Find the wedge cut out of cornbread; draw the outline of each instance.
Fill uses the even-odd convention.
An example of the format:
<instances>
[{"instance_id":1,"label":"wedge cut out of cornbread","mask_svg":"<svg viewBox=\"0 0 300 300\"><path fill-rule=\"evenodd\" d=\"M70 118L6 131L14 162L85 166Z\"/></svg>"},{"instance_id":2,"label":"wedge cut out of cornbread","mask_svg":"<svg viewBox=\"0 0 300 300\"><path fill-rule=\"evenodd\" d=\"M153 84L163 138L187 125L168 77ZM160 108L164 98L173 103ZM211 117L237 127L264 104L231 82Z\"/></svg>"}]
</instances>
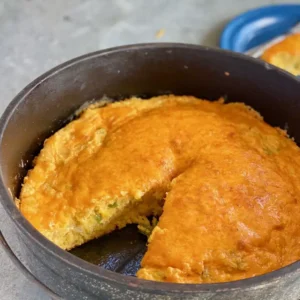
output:
<instances>
[{"instance_id":1,"label":"wedge cut out of cornbread","mask_svg":"<svg viewBox=\"0 0 300 300\"><path fill-rule=\"evenodd\" d=\"M108 104L103 107L92 106L85 110L77 120L73 121L46 140L43 148L35 161L34 167L25 178L20 197L20 210L35 228L60 247L67 250L134 222L144 228L150 226L147 216L160 216L158 223L150 235L148 249L142 261L137 277L152 280L183 283L221 282L245 278L272 271L300 259L300 191L300 149L282 130L267 125L258 113L242 103L225 104L221 101L212 102L188 96L168 96L156 97L146 100L135 98Z\"/></svg>"}]
</instances>

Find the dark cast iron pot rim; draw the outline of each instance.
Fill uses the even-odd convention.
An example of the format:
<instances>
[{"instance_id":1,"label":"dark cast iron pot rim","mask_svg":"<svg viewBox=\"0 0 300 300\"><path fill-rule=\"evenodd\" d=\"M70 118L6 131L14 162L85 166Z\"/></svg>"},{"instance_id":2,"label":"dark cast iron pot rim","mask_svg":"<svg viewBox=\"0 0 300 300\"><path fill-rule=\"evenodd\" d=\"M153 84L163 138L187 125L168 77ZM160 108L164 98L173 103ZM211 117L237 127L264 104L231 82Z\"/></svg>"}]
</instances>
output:
<instances>
[{"instance_id":1,"label":"dark cast iron pot rim","mask_svg":"<svg viewBox=\"0 0 300 300\"><path fill-rule=\"evenodd\" d=\"M269 273L245 279L229 282L205 284L185 284L169 283L150 281L124 275L99 267L81 259L60 248L46 238L33 227L22 215L12 200L6 187L3 178L2 169L0 165L0 198L3 206L6 211L19 230L29 238L39 245L48 254L54 256L64 264L68 265L69 268L73 268L80 272L111 284L121 284L130 289L137 289L150 292L154 290L162 294L174 292L195 294L208 291L215 292L222 292L245 289L256 288L259 286L267 285L289 274L300 270L300 261L297 261L287 266ZM19 104L37 87L43 82L62 71L78 63L97 57L104 57L113 53L136 50L141 51L145 51L158 48L167 50L186 49L193 49L201 51L209 51L213 52L217 55L222 55L235 58L238 60L247 60L251 63L260 65L267 68L271 71L281 73L281 76L287 76L292 80L298 80L294 76L266 63L245 55L224 50L196 45L179 43L146 43L144 44L134 44L111 48L94 52L77 57L55 67L37 78L24 88L10 103L7 107L0 120L0 141L2 141L7 123L17 109Z\"/></svg>"}]
</instances>

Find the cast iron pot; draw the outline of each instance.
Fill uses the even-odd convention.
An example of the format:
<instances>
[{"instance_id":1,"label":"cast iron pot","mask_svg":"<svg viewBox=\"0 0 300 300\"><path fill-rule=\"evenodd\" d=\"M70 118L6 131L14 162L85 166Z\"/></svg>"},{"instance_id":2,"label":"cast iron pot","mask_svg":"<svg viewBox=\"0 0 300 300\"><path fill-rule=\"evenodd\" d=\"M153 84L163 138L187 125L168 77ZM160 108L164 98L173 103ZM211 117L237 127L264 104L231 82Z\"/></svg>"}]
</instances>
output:
<instances>
[{"instance_id":1,"label":"cast iron pot","mask_svg":"<svg viewBox=\"0 0 300 300\"><path fill-rule=\"evenodd\" d=\"M57 67L38 78L30 84L13 100L4 113L0 122L0 173L0 192L2 204L9 217L21 244L21 250L17 258L13 246L11 250L5 245L12 258L20 264L19 258L27 264L32 276L54 297L74 299L199 299L230 300L234 299L279 300L285 299L296 300L300 299L300 261L296 262L279 270L249 279L226 283L210 284L181 284L163 283L141 280L134 277L118 273L118 269L108 270L79 258L72 254L62 250L46 239L29 224L16 208L12 197L18 196L22 179L45 138L64 125L70 115L84 103L93 99L99 99L105 95L115 99L138 95L146 97L161 94L193 95L210 99L215 99L226 95L227 101L240 101L250 105L260 112L271 125L287 128L290 135L300 142L300 83L296 78L265 63L237 54L220 50L185 44L141 44L110 49L89 54L72 60ZM6 243L2 236L2 244Z\"/></svg>"}]
</instances>

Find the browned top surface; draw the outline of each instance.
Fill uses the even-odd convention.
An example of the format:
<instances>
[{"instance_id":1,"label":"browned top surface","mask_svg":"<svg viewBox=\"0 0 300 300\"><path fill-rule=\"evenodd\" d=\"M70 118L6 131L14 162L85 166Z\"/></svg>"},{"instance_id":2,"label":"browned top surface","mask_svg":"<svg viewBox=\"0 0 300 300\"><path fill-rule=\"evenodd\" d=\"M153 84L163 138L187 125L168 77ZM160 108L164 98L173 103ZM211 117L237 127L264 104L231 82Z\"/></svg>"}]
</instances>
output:
<instances>
[{"instance_id":1,"label":"browned top surface","mask_svg":"<svg viewBox=\"0 0 300 300\"><path fill-rule=\"evenodd\" d=\"M254 276L282 267L300 258L300 155L299 148L283 132L264 123L258 114L242 104L225 104L200 100L190 97L163 96L144 101L136 99L87 110L77 121L73 122L46 141L44 149L37 159L35 168L29 174L21 193L21 211L40 232L68 224L67 220L75 214L83 215L98 202L113 198L128 198L140 201L147 192L163 188L169 190L166 197L163 213L150 239L149 249L144 258L138 276L149 279L178 282L219 282Z\"/></svg>"}]
</instances>

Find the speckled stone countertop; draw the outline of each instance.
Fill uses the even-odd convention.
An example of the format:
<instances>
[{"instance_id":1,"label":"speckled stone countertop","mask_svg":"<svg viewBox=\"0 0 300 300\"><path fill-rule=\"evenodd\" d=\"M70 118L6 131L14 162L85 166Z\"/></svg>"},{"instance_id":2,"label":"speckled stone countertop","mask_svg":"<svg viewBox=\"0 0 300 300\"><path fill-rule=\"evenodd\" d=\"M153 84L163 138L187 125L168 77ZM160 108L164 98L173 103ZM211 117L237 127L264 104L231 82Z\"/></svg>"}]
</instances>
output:
<instances>
[{"instance_id":1,"label":"speckled stone countertop","mask_svg":"<svg viewBox=\"0 0 300 300\"><path fill-rule=\"evenodd\" d=\"M234 16L248 9L263 5L277 3L287 3L291 1L243 0L151 0L47 0L0 0L0 79L1 94L0 107L1 114L16 93L37 76L58 64L74 57L96 50L119 45L146 42L182 42L217 46L220 32L225 24ZM0 300L45 300L50 298L34 284L28 281L11 262L1 248L0 251L1 268L0 275ZM15 242L6 225L6 218L0 206L0 227L6 236L10 236L10 241Z\"/></svg>"}]
</instances>

